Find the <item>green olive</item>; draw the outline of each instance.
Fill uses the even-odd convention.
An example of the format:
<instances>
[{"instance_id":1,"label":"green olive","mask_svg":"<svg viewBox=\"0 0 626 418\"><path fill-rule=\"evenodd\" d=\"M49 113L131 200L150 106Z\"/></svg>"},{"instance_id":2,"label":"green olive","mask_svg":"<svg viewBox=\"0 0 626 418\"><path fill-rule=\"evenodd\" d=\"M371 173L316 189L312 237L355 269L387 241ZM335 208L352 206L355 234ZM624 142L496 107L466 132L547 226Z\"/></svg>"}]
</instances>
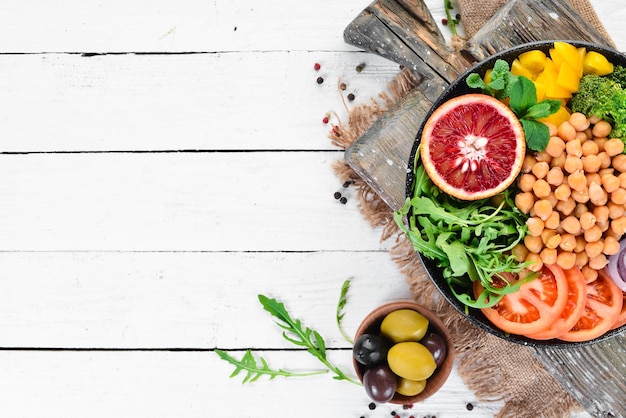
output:
<instances>
[{"instance_id":1,"label":"green olive","mask_svg":"<svg viewBox=\"0 0 626 418\"><path fill-rule=\"evenodd\" d=\"M386 315L381 324L381 333L390 339L395 342L418 341L426 334L429 323L428 319L421 314L411 309L401 309L393 311Z\"/></svg>"},{"instance_id":2,"label":"green olive","mask_svg":"<svg viewBox=\"0 0 626 418\"><path fill-rule=\"evenodd\" d=\"M400 378L397 387L396 392L404 396L414 396L420 393L425 389L427 381L425 380L416 381L402 378Z\"/></svg>"},{"instance_id":3,"label":"green olive","mask_svg":"<svg viewBox=\"0 0 626 418\"><path fill-rule=\"evenodd\" d=\"M432 354L424 345L416 342L402 342L394 345L390 348L387 358L389 367L397 376L407 379L417 381L424 380L430 377L434 372L436 368L436 363Z\"/></svg>"}]
</instances>

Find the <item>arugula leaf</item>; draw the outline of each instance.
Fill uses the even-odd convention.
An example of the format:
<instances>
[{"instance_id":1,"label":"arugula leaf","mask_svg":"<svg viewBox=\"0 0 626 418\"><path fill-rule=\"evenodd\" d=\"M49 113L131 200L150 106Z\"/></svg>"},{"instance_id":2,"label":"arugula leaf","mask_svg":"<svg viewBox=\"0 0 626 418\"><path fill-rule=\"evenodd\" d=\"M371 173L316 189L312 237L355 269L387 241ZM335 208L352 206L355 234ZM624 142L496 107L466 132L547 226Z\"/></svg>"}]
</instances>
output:
<instances>
[{"instance_id":1,"label":"arugula leaf","mask_svg":"<svg viewBox=\"0 0 626 418\"><path fill-rule=\"evenodd\" d=\"M347 302L347 293L349 289L350 285L350 280L346 279L343 284L341 288L340 295L336 310L336 322L340 332L346 341L352 345L353 341L348 335L343 328L341 322L346 314L343 311L343 310Z\"/></svg>"},{"instance_id":2,"label":"arugula leaf","mask_svg":"<svg viewBox=\"0 0 626 418\"><path fill-rule=\"evenodd\" d=\"M247 349L240 361L230 355L225 351L216 349L215 352L221 359L226 361L235 366L235 369L230 376L232 378L238 375L241 371L246 371L246 375L245 375L242 383L251 383L257 380L264 375L269 376L270 381L271 380L278 376L289 377L302 377L328 373L328 370L324 370L305 372L291 372L280 369L271 369L266 360L262 357L258 357L262 364L258 364L257 361L250 350Z\"/></svg>"},{"instance_id":3,"label":"arugula leaf","mask_svg":"<svg viewBox=\"0 0 626 418\"><path fill-rule=\"evenodd\" d=\"M335 373L334 379L339 380L346 380L361 386L361 383L347 376L341 369L330 362L326 356L326 346L323 337L316 331L308 327L303 327L300 320L292 318L286 309L283 303L260 294L258 298L264 309L276 318L275 323L284 330L282 336L288 341L295 345L305 347L309 353L316 357L321 362L331 371Z\"/></svg>"}]
</instances>

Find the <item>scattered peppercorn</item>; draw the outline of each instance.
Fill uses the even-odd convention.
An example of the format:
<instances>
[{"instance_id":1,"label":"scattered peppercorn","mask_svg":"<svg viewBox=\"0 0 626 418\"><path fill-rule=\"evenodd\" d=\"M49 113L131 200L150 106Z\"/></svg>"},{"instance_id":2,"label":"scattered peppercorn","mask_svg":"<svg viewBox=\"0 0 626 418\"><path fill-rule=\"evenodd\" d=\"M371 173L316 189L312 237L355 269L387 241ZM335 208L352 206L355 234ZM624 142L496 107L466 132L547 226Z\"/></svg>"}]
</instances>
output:
<instances>
[{"instance_id":1,"label":"scattered peppercorn","mask_svg":"<svg viewBox=\"0 0 626 418\"><path fill-rule=\"evenodd\" d=\"M328 117L324 117L322 121L323 121L324 124L327 124L329 122L329 118Z\"/></svg>"},{"instance_id":2,"label":"scattered peppercorn","mask_svg":"<svg viewBox=\"0 0 626 418\"><path fill-rule=\"evenodd\" d=\"M347 188L353 183L349 180L343 183L343 188Z\"/></svg>"},{"instance_id":3,"label":"scattered peppercorn","mask_svg":"<svg viewBox=\"0 0 626 418\"><path fill-rule=\"evenodd\" d=\"M376 409L376 404L372 402L372 404L371 402L368 406L370 410L372 410Z\"/></svg>"},{"instance_id":4,"label":"scattered peppercorn","mask_svg":"<svg viewBox=\"0 0 626 418\"><path fill-rule=\"evenodd\" d=\"M441 22L443 25L447 25L448 23L448 19L444 18L442 18Z\"/></svg>"},{"instance_id":5,"label":"scattered peppercorn","mask_svg":"<svg viewBox=\"0 0 626 418\"><path fill-rule=\"evenodd\" d=\"M467 403L466 405L466 409L469 411L473 410L474 409L474 405L471 403Z\"/></svg>"},{"instance_id":6,"label":"scattered peppercorn","mask_svg":"<svg viewBox=\"0 0 626 418\"><path fill-rule=\"evenodd\" d=\"M403 407L404 410L412 409L413 408L413 404L404 404Z\"/></svg>"},{"instance_id":7,"label":"scattered peppercorn","mask_svg":"<svg viewBox=\"0 0 626 418\"><path fill-rule=\"evenodd\" d=\"M455 15L455 19L458 21L461 19L461 15L458 13Z\"/></svg>"},{"instance_id":8,"label":"scattered peppercorn","mask_svg":"<svg viewBox=\"0 0 626 418\"><path fill-rule=\"evenodd\" d=\"M391 411L391 416L396 416L396 412L395 411Z\"/></svg>"},{"instance_id":9,"label":"scattered peppercorn","mask_svg":"<svg viewBox=\"0 0 626 418\"><path fill-rule=\"evenodd\" d=\"M340 192L335 192L334 194L334 198L337 200L339 200L342 196Z\"/></svg>"},{"instance_id":10,"label":"scattered peppercorn","mask_svg":"<svg viewBox=\"0 0 626 418\"><path fill-rule=\"evenodd\" d=\"M319 70L321 69L321 65L319 63L315 63L314 66L314 70L318 71Z\"/></svg>"},{"instance_id":11,"label":"scattered peppercorn","mask_svg":"<svg viewBox=\"0 0 626 418\"><path fill-rule=\"evenodd\" d=\"M342 82L339 86L340 89L342 90L346 90L347 87L345 83Z\"/></svg>"},{"instance_id":12,"label":"scattered peppercorn","mask_svg":"<svg viewBox=\"0 0 626 418\"><path fill-rule=\"evenodd\" d=\"M319 76L321 77L318 77L316 81L317 81L318 84L322 84L324 81L323 77Z\"/></svg>"},{"instance_id":13,"label":"scattered peppercorn","mask_svg":"<svg viewBox=\"0 0 626 418\"><path fill-rule=\"evenodd\" d=\"M358 64L356 68L356 72L358 73L363 72L361 71L365 68L365 64Z\"/></svg>"},{"instance_id":14,"label":"scattered peppercorn","mask_svg":"<svg viewBox=\"0 0 626 418\"><path fill-rule=\"evenodd\" d=\"M340 203L345 204L347 203L347 199L346 197L342 197L339 199Z\"/></svg>"},{"instance_id":15,"label":"scattered peppercorn","mask_svg":"<svg viewBox=\"0 0 626 418\"><path fill-rule=\"evenodd\" d=\"M349 99L347 100L353 101L355 99L355 95L353 93L349 93L351 94L348 94L347 98Z\"/></svg>"}]
</instances>

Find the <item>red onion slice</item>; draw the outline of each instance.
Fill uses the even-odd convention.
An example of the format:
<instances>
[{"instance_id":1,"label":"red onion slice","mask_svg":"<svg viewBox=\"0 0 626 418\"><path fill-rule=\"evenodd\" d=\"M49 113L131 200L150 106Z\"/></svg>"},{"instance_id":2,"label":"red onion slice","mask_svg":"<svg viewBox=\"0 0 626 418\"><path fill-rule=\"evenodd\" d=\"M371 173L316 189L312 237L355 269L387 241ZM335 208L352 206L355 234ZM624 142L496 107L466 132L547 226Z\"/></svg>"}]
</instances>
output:
<instances>
[{"instance_id":1,"label":"red onion slice","mask_svg":"<svg viewBox=\"0 0 626 418\"><path fill-rule=\"evenodd\" d=\"M609 275L615 284L624 292L626 292L626 238L620 241L620 251L616 254L609 257L609 262L608 267Z\"/></svg>"}]
</instances>

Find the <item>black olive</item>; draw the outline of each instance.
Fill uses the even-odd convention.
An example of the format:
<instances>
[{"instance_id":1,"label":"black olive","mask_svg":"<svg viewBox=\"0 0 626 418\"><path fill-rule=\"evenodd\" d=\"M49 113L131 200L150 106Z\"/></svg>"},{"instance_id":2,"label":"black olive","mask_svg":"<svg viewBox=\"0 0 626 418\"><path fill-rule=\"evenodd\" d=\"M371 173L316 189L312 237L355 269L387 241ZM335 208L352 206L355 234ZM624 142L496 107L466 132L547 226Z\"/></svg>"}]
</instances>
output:
<instances>
[{"instance_id":1,"label":"black olive","mask_svg":"<svg viewBox=\"0 0 626 418\"><path fill-rule=\"evenodd\" d=\"M353 355L357 362L367 366L371 366L380 364L386 361L388 351L391 344L386 338L376 334L362 334L356 341L353 348Z\"/></svg>"}]
</instances>

